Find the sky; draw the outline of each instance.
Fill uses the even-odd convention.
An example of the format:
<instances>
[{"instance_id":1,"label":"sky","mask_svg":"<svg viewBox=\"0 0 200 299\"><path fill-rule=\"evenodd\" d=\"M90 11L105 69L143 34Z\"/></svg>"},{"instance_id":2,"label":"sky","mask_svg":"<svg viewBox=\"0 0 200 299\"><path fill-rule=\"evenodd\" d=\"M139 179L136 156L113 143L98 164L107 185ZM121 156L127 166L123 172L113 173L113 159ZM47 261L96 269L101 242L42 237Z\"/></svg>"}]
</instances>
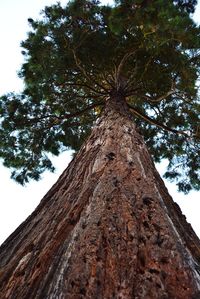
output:
<instances>
[{"instance_id":1,"label":"sky","mask_svg":"<svg viewBox=\"0 0 200 299\"><path fill-rule=\"evenodd\" d=\"M27 19L30 17L34 19L39 17L39 12L47 5L53 4L57 1L51 0L35 0L31 1L23 0L0 0L0 36L1 40L0 53L0 95L13 91L18 92L23 89L23 82L16 76L23 61L23 57L21 53L20 44L22 40L26 39L26 35L29 30ZM54 174L46 172L43 177L39 182L30 182L27 186L23 187L19 185L10 179L10 170L5 168L0 161L0 244L29 216L39 203L42 198L56 181L59 176L71 160L72 152L70 151L62 154L53 160L57 170ZM188 222L192 224L193 228L200 238L200 218L199 214L200 208L200 192L190 192L187 196L176 192L176 185L166 182L167 187L174 200L178 203L186 217ZM200 0L194 18L200 24ZM162 175L165 163L157 167ZM61 4L68 2L62 0Z\"/></svg>"}]
</instances>

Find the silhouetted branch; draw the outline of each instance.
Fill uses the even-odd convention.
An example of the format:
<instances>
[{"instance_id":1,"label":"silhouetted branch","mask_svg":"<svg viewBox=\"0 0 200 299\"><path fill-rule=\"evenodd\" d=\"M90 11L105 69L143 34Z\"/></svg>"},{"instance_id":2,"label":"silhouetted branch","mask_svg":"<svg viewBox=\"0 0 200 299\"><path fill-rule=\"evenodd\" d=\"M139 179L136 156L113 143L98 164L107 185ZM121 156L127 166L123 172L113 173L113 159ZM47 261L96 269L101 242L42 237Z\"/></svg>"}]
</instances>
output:
<instances>
[{"instance_id":1,"label":"silhouetted branch","mask_svg":"<svg viewBox=\"0 0 200 299\"><path fill-rule=\"evenodd\" d=\"M134 114L138 116L148 122L160 128L165 130L166 131L171 132L176 134L180 134L185 136L191 138L191 136L187 134L187 133L183 131L170 128L167 126L163 124L162 124L159 122L144 114L136 108L134 107L129 104L127 104L128 106Z\"/></svg>"}]
</instances>

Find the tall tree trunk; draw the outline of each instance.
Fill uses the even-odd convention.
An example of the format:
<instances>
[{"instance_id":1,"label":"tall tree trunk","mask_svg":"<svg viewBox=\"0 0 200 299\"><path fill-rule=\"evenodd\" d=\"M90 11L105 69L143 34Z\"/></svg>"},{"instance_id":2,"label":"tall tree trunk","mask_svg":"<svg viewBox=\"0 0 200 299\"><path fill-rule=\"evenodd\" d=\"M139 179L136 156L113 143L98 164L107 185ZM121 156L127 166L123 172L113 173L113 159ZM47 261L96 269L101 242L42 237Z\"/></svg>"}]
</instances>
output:
<instances>
[{"instance_id":1,"label":"tall tree trunk","mask_svg":"<svg viewBox=\"0 0 200 299\"><path fill-rule=\"evenodd\" d=\"M69 299L90 298L106 299L111 298L174 299L195 299L200 298L200 278L199 274L200 242L178 207L172 200L153 164L143 140L135 128L124 107L120 108L111 101L95 126L90 137L70 164L33 213L7 240L0 248L0 298L5 299L65 298Z\"/></svg>"}]
</instances>

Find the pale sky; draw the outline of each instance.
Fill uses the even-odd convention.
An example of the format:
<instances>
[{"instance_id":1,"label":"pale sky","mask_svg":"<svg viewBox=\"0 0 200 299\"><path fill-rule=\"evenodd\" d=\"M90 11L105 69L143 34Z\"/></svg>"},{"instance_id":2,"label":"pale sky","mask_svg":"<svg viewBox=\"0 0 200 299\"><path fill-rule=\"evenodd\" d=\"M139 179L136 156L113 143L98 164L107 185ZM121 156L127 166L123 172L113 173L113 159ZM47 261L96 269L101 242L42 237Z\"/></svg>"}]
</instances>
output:
<instances>
[{"instance_id":1,"label":"pale sky","mask_svg":"<svg viewBox=\"0 0 200 299\"><path fill-rule=\"evenodd\" d=\"M30 16L32 19L39 17L39 12L43 9L45 5L51 5L57 1L51 0L1 0L0 5L0 36L1 40L0 55L0 95L12 91L18 92L23 88L23 84L17 76L17 72L20 68L23 61L23 56L21 55L20 42L26 38L26 34L29 30L27 20ZM10 171L0 164L0 244L21 224L36 207L45 194L56 181L58 177L67 166L71 158L71 152L67 152L54 159L57 169L55 174L45 173L42 180L38 182L31 182L25 187L20 186L10 179ZM200 218L199 214L200 208L200 193L192 192L186 196L176 192L176 185L167 183L168 190L174 199L180 206L187 219L192 225L196 233L200 236ZM195 20L200 22L200 2L195 14ZM68 1L62 1L60 3L64 4ZM160 171L162 172L163 166Z\"/></svg>"}]
</instances>

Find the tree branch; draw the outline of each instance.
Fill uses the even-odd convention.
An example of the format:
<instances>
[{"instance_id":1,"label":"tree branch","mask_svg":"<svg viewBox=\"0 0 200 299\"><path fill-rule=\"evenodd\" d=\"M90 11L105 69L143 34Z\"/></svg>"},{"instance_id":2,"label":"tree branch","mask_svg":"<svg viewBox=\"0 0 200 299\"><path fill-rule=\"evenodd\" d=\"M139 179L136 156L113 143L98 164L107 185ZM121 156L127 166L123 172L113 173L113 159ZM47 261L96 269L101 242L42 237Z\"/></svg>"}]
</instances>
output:
<instances>
[{"instance_id":1,"label":"tree branch","mask_svg":"<svg viewBox=\"0 0 200 299\"><path fill-rule=\"evenodd\" d=\"M65 118L69 119L70 118L78 116L89 110L90 110L98 106L102 106L106 103L102 102L98 102L93 104L92 104L88 106L82 110L80 110L74 113L65 115Z\"/></svg>"},{"instance_id":2,"label":"tree branch","mask_svg":"<svg viewBox=\"0 0 200 299\"><path fill-rule=\"evenodd\" d=\"M80 61L76 55L75 51L72 49L73 54L76 65L88 81L95 83L100 89L103 89L108 95L108 90L103 86L97 82L93 80L95 79L93 78L92 80L85 70L81 65Z\"/></svg>"},{"instance_id":3,"label":"tree branch","mask_svg":"<svg viewBox=\"0 0 200 299\"><path fill-rule=\"evenodd\" d=\"M101 76L102 76L103 80L113 89L114 89L114 82L111 74L107 75L108 76L112 77L111 78L110 80L106 77L105 73L103 72Z\"/></svg>"},{"instance_id":4,"label":"tree branch","mask_svg":"<svg viewBox=\"0 0 200 299\"><path fill-rule=\"evenodd\" d=\"M171 132L176 134L180 134L185 136L191 138L191 136L187 134L187 133L183 131L170 128L167 126L163 124L162 124L146 115L145 115L136 108L131 106L130 104L127 104L129 108L133 111L133 113L149 123L150 123L166 131Z\"/></svg>"},{"instance_id":5,"label":"tree branch","mask_svg":"<svg viewBox=\"0 0 200 299\"><path fill-rule=\"evenodd\" d=\"M121 86L120 77L122 72L122 68L123 68L125 63L130 56L134 55L136 51L131 51L133 52L126 53L121 60L118 66L117 68L116 66L115 73L115 82L117 89L118 90Z\"/></svg>"},{"instance_id":6,"label":"tree branch","mask_svg":"<svg viewBox=\"0 0 200 299\"><path fill-rule=\"evenodd\" d=\"M137 90L138 91L142 88L138 86L137 87L130 89L128 89L125 93L126 97L134 96L134 95L138 96Z\"/></svg>"},{"instance_id":7,"label":"tree branch","mask_svg":"<svg viewBox=\"0 0 200 299\"><path fill-rule=\"evenodd\" d=\"M133 52L127 53L125 54L121 60L119 65L117 69L117 79L119 77L123 67L127 59L134 54L135 54L136 51L131 51Z\"/></svg>"},{"instance_id":8,"label":"tree branch","mask_svg":"<svg viewBox=\"0 0 200 299\"><path fill-rule=\"evenodd\" d=\"M150 96L146 95L142 96L144 98L153 103L157 103L165 99L171 95L176 93L174 92L176 91L171 90L169 91L165 94L157 98L154 98Z\"/></svg>"},{"instance_id":9,"label":"tree branch","mask_svg":"<svg viewBox=\"0 0 200 299\"><path fill-rule=\"evenodd\" d=\"M83 87L83 88L85 87L92 91L96 94L100 94L98 95L103 96L107 95L107 92L101 92L93 88L89 85L84 83L77 83L67 82L63 82L65 83L56 84L57 87L64 87L66 84L66 86L77 87L77 86L79 87Z\"/></svg>"},{"instance_id":10,"label":"tree branch","mask_svg":"<svg viewBox=\"0 0 200 299\"><path fill-rule=\"evenodd\" d=\"M129 77L124 88L126 93L130 94L131 90L132 90L132 86L135 85L135 77L137 73L138 66L137 65L133 68L135 69L133 70L131 75ZM137 86L141 85L142 82L141 82L137 80ZM140 88L142 87L138 88L138 89L142 89Z\"/></svg>"},{"instance_id":11,"label":"tree branch","mask_svg":"<svg viewBox=\"0 0 200 299\"><path fill-rule=\"evenodd\" d=\"M173 94L176 94L175 82L178 75L176 75L171 81L171 86L170 90L163 95L159 97L155 98L151 97L152 96L145 95L142 97L148 99L149 101L153 103L157 103L160 102L168 97Z\"/></svg>"},{"instance_id":12,"label":"tree branch","mask_svg":"<svg viewBox=\"0 0 200 299\"><path fill-rule=\"evenodd\" d=\"M56 123L57 123L64 120L76 117L83 114L83 113L92 109L98 106L102 106L105 104L102 102L99 102L92 104L83 109L78 111L74 113L72 113L66 114L62 116L58 116L51 114L50 114L35 118L31 118L26 121L28 122L24 122L25 125L35 123L43 120L49 118L55 119Z\"/></svg>"}]
</instances>

